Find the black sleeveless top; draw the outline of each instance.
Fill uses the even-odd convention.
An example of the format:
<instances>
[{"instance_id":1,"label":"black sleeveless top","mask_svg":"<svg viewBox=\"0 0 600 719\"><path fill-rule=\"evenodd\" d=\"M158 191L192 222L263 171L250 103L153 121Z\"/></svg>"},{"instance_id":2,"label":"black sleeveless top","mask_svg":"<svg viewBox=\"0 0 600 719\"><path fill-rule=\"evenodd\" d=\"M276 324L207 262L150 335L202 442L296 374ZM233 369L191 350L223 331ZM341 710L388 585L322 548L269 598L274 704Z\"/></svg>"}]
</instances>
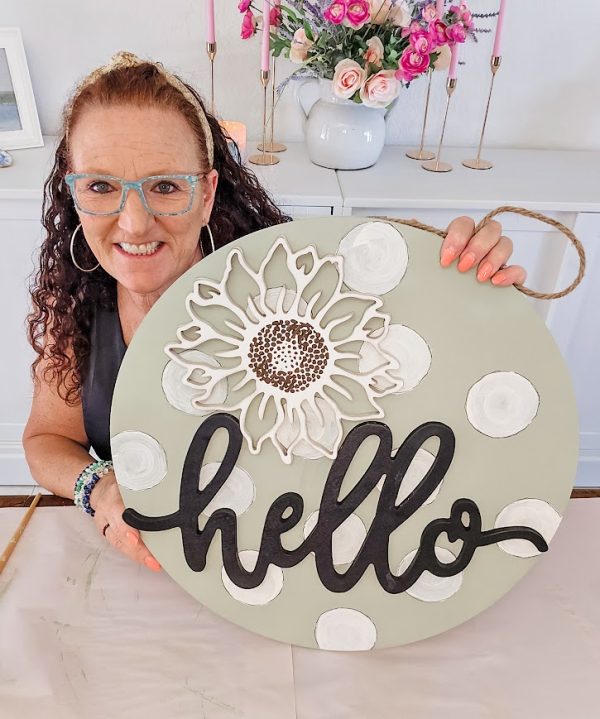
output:
<instances>
[{"instance_id":1,"label":"black sleeveless top","mask_svg":"<svg viewBox=\"0 0 600 719\"><path fill-rule=\"evenodd\" d=\"M108 460L112 458L110 447L110 411L115 384L120 366L126 351L117 310L97 309L93 318L90 336L90 353L87 370L82 387L82 404L85 430L95 452L100 459Z\"/></svg>"}]
</instances>

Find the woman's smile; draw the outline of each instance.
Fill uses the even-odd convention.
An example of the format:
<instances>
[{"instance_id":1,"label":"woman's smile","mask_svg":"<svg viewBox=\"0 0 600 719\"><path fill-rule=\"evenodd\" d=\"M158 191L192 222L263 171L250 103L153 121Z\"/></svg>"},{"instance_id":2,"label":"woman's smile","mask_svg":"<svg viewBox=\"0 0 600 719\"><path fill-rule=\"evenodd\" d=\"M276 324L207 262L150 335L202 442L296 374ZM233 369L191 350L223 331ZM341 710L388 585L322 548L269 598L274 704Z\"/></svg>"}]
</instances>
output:
<instances>
[{"instance_id":1,"label":"woman's smile","mask_svg":"<svg viewBox=\"0 0 600 719\"><path fill-rule=\"evenodd\" d=\"M142 244L136 243L131 243L123 242L115 244L115 247L119 253L130 258L138 259L143 258L149 258L158 254L164 245L164 242L155 241Z\"/></svg>"}]
</instances>

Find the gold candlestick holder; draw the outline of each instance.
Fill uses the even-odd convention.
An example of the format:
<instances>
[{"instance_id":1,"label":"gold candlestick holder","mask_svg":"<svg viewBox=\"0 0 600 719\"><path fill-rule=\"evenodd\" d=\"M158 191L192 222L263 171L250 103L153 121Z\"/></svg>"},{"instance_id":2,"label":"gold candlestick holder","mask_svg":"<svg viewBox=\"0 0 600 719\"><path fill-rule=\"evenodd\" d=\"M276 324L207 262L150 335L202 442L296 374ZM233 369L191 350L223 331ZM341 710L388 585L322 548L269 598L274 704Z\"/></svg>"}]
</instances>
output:
<instances>
[{"instance_id":1,"label":"gold candlestick holder","mask_svg":"<svg viewBox=\"0 0 600 719\"><path fill-rule=\"evenodd\" d=\"M440 161L440 157L447 119L450 102L451 98L456 86L457 79L455 78L448 79L446 84L447 96L447 100L442 128L439 144L435 159L428 160L421 165L423 169L434 172L447 172L453 169L452 164Z\"/></svg>"},{"instance_id":2,"label":"gold candlestick holder","mask_svg":"<svg viewBox=\"0 0 600 719\"><path fill-rule=\"evenodd\" d=\"M270 140L264 148L266 152L272 152L277 153L286 151L288 147L284 144L274 140L274 128L276 99L276 57L272 56L271 72L272 94L270 120ZM259 150L263 150L263 146L262 143L257 146Z\"/></svg>"},{"instance_id":3,"label":"gold candlestick holder","mask_svg":"<svg viewBox=\"0 0 600 719\"><path fill-rule=\"evenodd\" d=\"M265 149L267 145L266 139L267 123L267 91L269 83L269 78L270 74L268 70L261 70L260 76L264 91L263 104L263 137L261 145L263 153L251 155L247 160L253 164L265 166L276 164L280 162L279 158L269 152Z\"/></svg>"},{"instance_id":4,"label":"gold candlestick holder","mask_svg":"<svg viewBox=\"0 0 600 719\"><path fill-rule=\"evenodd\" d=\"M428 83L425 106L422 130L421 141L419 149L410 150L406 152L406 156L412 159L419 160L429 160L435 157L434 153L428 150L424 150L424 141L428 112L433 72L433 68L431 66L428 70Z\"/></svg>"},{"instance_id":5,"label":"gold candlestick holder","mask_svg":"<svg viewBox=\"0 0 600 719\"><path fill-rule=\"evenodd\" d=\"M214 117L215 113L215 93L214 70L214 65L215 59L217 52L217 42L207 42L206 45L207 54L209 58L210 62L211 88L211 113Z\"/></svg>"},{"instance_id":6,"label":"gold candlestick holder","mask_svg":"<svg viewBox=\"0 0 600 719\"><path fill-rule=\"evenodd\" d=\"M486 126L491 99L494 83L495 76L501 65L501 56L492 56L491 58L490 65L492 74L490 86L481 134L476 158L472 159L463 160L462 164L471 169L482 170L491 169L493 165L492 161L485 160L480 158L484 134Z\"/></svg>"}]
</instances>

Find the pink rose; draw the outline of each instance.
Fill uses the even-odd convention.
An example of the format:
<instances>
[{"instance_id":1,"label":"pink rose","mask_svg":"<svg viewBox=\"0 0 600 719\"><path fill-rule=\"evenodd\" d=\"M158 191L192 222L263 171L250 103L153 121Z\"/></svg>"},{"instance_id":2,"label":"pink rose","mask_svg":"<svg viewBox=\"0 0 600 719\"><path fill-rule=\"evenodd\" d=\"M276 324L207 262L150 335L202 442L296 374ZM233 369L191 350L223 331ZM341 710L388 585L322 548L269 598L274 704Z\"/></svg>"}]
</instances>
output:
<instances>
[{"instance_id":1,"label":"pink rose","mask_svg":"<svg viewBox=\"0 0 600 719\"><path fill-rule=\"evenodd\" d=\"M423 8L422 12L422 16L425 21L429 23L434 21L437 17L437 12L435 4L428 4Z\"/></svg>"},{"instance_id":2,"label":"pink rose","mask_svg":"<svg viewBox=\"0 0 600 719\"><path fill-rule=\"evenodd\" d=\"M464 43L466 39L466 31L464 27L461 23L455 23L448 26L446 30L446 35L449 41L453 43Z\"/></svg>"},{"instance_id":3,"label":"pink rose","mask_svg":"<svg viewBox=\"0 0 600 719\"><path fill-rule=\"evenodd\" d=\"M293 62L297 64L302 64L307 58L308 52L310 48L314 43L314 41L310 40L307 36L304 28L300 28L295 31L291 44L289 58Z\"/></svg>"},{"instance_id":4,"label":"pink rose","mask_svg":"<svg viewBox=\"0 0 600 719\"><path fill-rule=\"evenodd\" d=\"M433 37L436 46L442 45L447 43L447 38L446 33L447 25L439 19L430 24L429 29Z\"/></svg>"},{"instance_id":5,"label":"pink rose","mask_svg":"<svg viewBox=\"0 0 600 719\"><path fill-rule=\"evenodd\" d=\"M405 50L400 58L398 70L396 71L395 76L397 79L405 82L410 82L417 76L421 74L427 70L429 66L429 55L422 55L409 46Z\"/></svg>"},{"instance_id":6,"label":"pink rose","mask_svg":"<svg viewBox=\"0 0 600 719\"><path fill-rule=\"evenodd\" d=\"M281 23L281 11L279 7L275 6L270 9L270 26L278 27Z\"/></svg>"},{"instance_id":7,"label":"pink rose","mask_svg":"<svg viewBox=\"0 0 600 719\"><path fill-rule=\"evenodd\" d=\"M462 22L467 29L471 29L473 27L472 16L467 4L462 1L459 6L455 5L452 5L449 10L456 15L456 22Z\"/></svg>"},{"instance_id":8,"label":"pink rose","mask_svg":"<svg viewBox=\"0 0 600 719\"><path fill-rule=\"evenodd\" d=\"M413 33L420 31L422 28L421 24L417 21L412 21L408 26L404 27L401 33L401 37L406 37Z\"/></svg>"},{"instance_id":9,"label":"pink rose","mask_svg":"<svg viewBox=\"0 0 600 719\"><path fill-rule=\"evenodd\" d=\"M249 8L251 4L251 0L241 0L238 5L238 9L241 13L245 13Z\"/></svg>"},{"instance_id":10,"label":"pink rose","mask_svg":"<svg viewBox=\"0 0 600 719\"><path fill-rule=\"evenodd\" d=\"M369 63L381 67L384 54L384 47L382 42L379 37L375 36L367 40L367 49L363 57Z\"/></svg>"},{"instance_id":11,"label":"pink rose","mask_svg":"<svg viewBox=\"0 0 600 719\"><path fill-rule=\"evenodd\" d=\"M380 25L387 21L397 27L409 27L412 17L411 12L405 0L371 0L371 22Z\"/></svg>"},{"instance_id":12,"label":"pink rose","mask_svg":"<svg viewBox=\"0 0 600 719\"><path fill-rule=\"evenodd\" d=\"M360 89L360 96L363 104L368 107L379 108L385 108L397 98L401 87L400 82L396 79L394 70L382 70L368 78Z\"/></svg>"},{"instance_id":13,"label":"pink rose","mask_svg":"<svg viewBox=\"0 0 600 719\"><path fill-rule=\"evenodd\" d=\"M461 18L462 23L469 29L472 29L474 25L472 18L471 12L467 10L462 13Z\"/></svg>"},{"instance_id":14,"label":"pink rose","mask_svg":"<svg viewBox=\"0 0 600 719\"><path fill-rule=\"evenodd\" d=\"M326 20L337 25L341 24L345 20L347 9L347 4L346 0L333 0L333 1L324 12L323 15Z\"/></svg>"},{"instance_id":15,"label":"pink rose","mask_svg":"<svg viewBox=\"0 0 600 719\"><path fill-rule=\"evenodd\" d=\"M370 4L369 0L349 0L347 4L346 16L344 22L346 24L355 29L359 29L370 20L371 14Z\"/></svg>"},{"instance_id":16,"label":"pink rose","mask_svg":"<svg viewBox=\"0 0 600 719\"><path fill-rule=\"evenodd\" d=\"M333 80L333 88L335 96L345 99L350 99L362 85L366 76L365 70L356 62L350 59L344 59L336 64Z\"/></svg>"},{"instance_id":17,"label":"pink rose","mask_svg":"<svg viewBox=\"0 0 600 719\"><path fill-rule=\"evenodd\" d=\"M436 47L434 35L427 30L421 29L416 32L411 34L409 38L409 43L415 50L421 54L429 54Z\"/></svg>"},{"instance_id":18,"label":"pink rose","mask_svg":"<svg viewBox=\"0 0 600 719\"><path fill-rule=\"evenodd\" d=\"M241 28L241 39L248 39L254 35L256 30L256 19L249 8L244 15Z\"/></svg>"}]
</instances>

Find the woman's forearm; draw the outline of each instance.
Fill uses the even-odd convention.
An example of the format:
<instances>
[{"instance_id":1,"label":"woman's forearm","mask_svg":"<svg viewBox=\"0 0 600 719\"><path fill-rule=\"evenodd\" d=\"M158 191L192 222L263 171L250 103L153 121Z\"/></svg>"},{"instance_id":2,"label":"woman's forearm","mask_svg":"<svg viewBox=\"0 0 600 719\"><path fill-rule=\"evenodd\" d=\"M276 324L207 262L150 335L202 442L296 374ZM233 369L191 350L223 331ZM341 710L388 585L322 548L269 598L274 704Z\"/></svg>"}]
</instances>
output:
<instances>
[{"instance_id":1,"label":"woman's forearm","mask_svg":"<svg viewBox=\"0 0 600 719\"><path fill-rule=\"evenodd\" d=\"M57 495L73 500L75 483L82 470L94 460L85 448L73 440L62 436L50 434L40 434L24 438L23 443L26 458L33 479L41 486Z\"/></svg>"}]
</instances>

